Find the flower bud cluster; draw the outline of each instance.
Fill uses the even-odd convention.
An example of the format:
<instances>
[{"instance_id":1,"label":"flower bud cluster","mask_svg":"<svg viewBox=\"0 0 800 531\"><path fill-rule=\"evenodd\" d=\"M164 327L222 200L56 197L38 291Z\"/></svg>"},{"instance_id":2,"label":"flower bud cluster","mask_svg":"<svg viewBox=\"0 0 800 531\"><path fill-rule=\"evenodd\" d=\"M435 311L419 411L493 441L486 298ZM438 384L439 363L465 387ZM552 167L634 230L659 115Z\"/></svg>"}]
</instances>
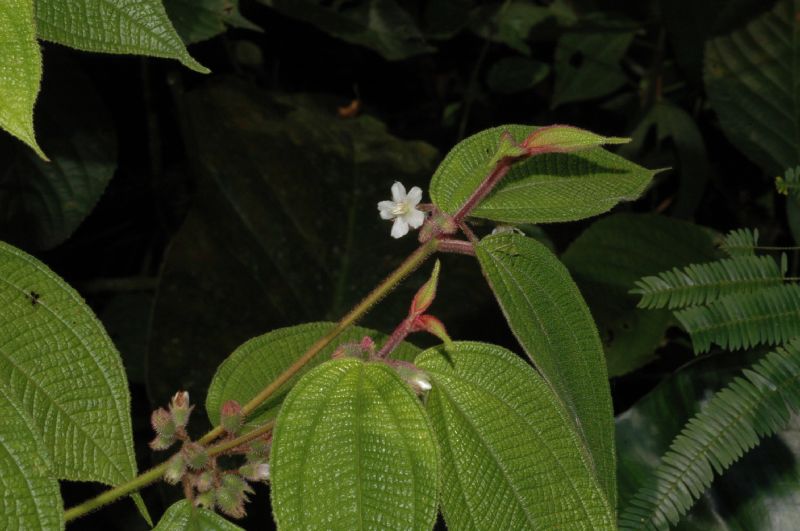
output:
<instances>
[{"instance_id":1,"label":"flower bud cluster","mask_svg":"<svg viewBox=\"0 0 800 531\"><path fill-rule=\"evenodd\" d=\"M163 408L159 408L154 411L151 416L151 425L157 436L150 443L150 447L154 450L166 450L178 440L186 440L187 437L185 429L194 406L191 406L189 402L189 393L185 391L180 391L172 397L168 410Z\"/></svg>"}]
</instances>

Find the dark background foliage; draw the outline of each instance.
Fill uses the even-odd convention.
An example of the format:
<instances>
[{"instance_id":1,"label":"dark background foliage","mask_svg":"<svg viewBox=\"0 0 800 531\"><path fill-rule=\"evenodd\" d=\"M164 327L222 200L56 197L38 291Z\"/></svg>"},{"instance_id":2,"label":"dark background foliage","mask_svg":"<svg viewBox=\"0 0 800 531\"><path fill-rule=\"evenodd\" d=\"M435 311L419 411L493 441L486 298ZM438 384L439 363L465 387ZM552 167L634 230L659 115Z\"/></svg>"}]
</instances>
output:
<instances>
[{"instance_id":1,"label":"dark background foliage","mask_svg":"<svg viewBox=\"0 0 800 531\"><path fill-rule=\"evenodd\" d=\"M398 262L414 242L391 240L374 207L395 179L424 188L435 166L452 145L469 134L504 123L538 124L567 123L608 135L634 137L621 153L650 168L668 167L642 199L616 209L629 217L609 218L595 237L575 241L595 220L523 229L551 244L570 267L594 313L609 356L615 407L620 414L693 357L685 336L663 314L643 316L624 288L641 275L716 257L706 232L687 222L723 232L741 226L760 229L763 241L792 246L785 199L774 192L773 178L784 170L738 141L742 133L725 121L723 89L736 80L714 81L707 43L746 25L776 3L762 0L641 1L571 0L480 3L469 0L397 1L245 1L237 6L246 23L225 2L205 1L202 9L174 0L165 5L193 54L214 73L204 77L165 60L84 54L46 43L44 84L36 116L41 143L56 163L47 168L7 137L0 138L0 237L36 254L82 293L106 325L124 357L134 400L134 427L142 470L160 459L147 449L149 412L184 387L200 405L213 370L239 343L274 328L309 320L335 320ZM515 343L474 262L449 255L443 259L442 294L434 307L455 338L489 340L515 349ZM137 529L145 525L125 500L74 524L72 528ZM419 281L419 275L380 306L365 323L389 332ZM265 488L260 490L243 526L260 529L271 522ZM161 486L144 494L155 518L179 493ZM685 394L686 403L725 382L707 376L708 363L693 370L704 378ZM98 490L91 486L67 483L62 491L69 506ZM605 232L619 235L609 252L592 246ZM703 504L693 517L700 523L723 504ZM658 392L680 393L684 380L672 380ZM791 452L772 440L773 454L792 460ZM651 394L643 407L653 415L660 398ZM198 432L206 427L201 406L194 418ZM341 116L357 101L359 118ZM677 414L686 419L695 410L688 406ZM635 257L647 248L653 262ZM730 488L715 500L730 500Z\"/></svg>"}]
</instances>

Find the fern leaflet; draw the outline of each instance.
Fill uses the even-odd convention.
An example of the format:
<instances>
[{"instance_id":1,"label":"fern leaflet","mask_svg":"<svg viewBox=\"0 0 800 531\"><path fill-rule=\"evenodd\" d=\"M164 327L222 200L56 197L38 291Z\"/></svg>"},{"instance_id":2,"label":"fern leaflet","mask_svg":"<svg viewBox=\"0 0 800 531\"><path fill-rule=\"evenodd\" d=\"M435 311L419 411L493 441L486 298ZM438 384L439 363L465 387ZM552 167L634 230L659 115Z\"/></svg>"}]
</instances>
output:
<instances>
[{"instance_id":1,"label":"fern leaflet","mask_svg":"<svg viewBox=\"0 0 800 531\"><path fill-rule=\"evenodd\" d=\"M721 249L730 256L743 256L754 255L758 244L759 233L757 229L752 230L745 228L741 228L729 232L725 237L721 245Z\"/></svg>"},{"instance_id":2,"label":"fern leaflet","mask_svg":"<svg viewBox=\"0 0 800 531\"><path fill-rule=\"evenodd\" d=\"M703 492L711 485L715 472L719 475L748 451L757 445L760 439L775 433L787 425L790 410L800 411L800 340L797 340L770 353L710 399L702 411L694 416L674 440L653 474L628 503L619 518L619 529L666 529L688 511Z\"/></svg>"},{"instance_id":3,"label":"fern leaflet","mask_svg":"<svg viewBox=\"0 0 800 531\"><path fill-rule=\"evenodd\" d=\"M774 345L800 336L800 287L794 283L766 288L752 293L740 293L726 296L706 306L691 307L675 312L675 316L692 338L695 352L699 353L708 351L713 342L722 347L733 350L763 344Z\"/></svg>"},{"instance_id":4,"label":"fern leaflet","mask_svg":"<svg viewBox=\"0 0 800 531\"><path fill-rule=\"evenodd\" d=\"M708 263L695 264L662 272L655 276L645 277L636 282L636 288L630 292L642 296L638 306L642 308L667 308L672 309L712 302L724 296L735 293L750 292L766 287L782 284L785 271L781 269L776 261L771 256L736 256Z\"/></svg>"}]
</instances>

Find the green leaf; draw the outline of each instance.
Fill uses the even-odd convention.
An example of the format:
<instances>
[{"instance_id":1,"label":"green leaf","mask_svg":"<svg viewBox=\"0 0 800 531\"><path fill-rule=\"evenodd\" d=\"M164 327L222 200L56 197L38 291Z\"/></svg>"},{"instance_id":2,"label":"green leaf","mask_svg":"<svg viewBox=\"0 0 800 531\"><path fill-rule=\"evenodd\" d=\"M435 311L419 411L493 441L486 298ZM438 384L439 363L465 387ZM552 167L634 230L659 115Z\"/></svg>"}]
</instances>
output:
<instances>
[{"instance_id":1,"label":"green leaf","mask_svg":"<svg viewBox=\"0 0 800 531\"><path fill-rule=\"evenodd\" d=\"M37 97L42 73L41 54L36 37L36 29L33 15L34 5L33 0L6 0L0 8L0 77L0 127L27 144L44 160L46 157L36 142L33 120L34 105Z\"/></svg>"},{"instance_id":2,"label":"green leaf","mask_svg":"<svg viewBox=\"0 0 800 531\"><path fill-rule=\"evenodd\" d=\"M293 363L317 340L333 330L335 323L308 323L276 330L249 340L233 352L219 367L208 389L206 404L206 410L212 425L219 425L222 404L228 400L236 400L241 404L245 404ZM330 359L331 354L341 345L348 342L358 342L365 336L371 336L379 346L386 338L384 334L361 327L350 327L322 351L295 376L274 393L272 397L247 417L247 422L257 426L275 417L287 393L300 378L314 367ZM410 361L419 353L419 349L404 341L392 354L392 358Z\"/></svg>"},{"instance_id":3,"label":"green leaf","mask_svg":"<svg viewBox=\"0 0 800 531\"><path fill-rule=\"evenodd\" d=\"M365 363L352 359L330 361L308 373L290 392L278 416L274 432L270 461L273 511L279 528L290 529L310 528L365 529L432 529L436 515L439 478L437 450L431 426L417 398L393 370L382 364Z\"/></svg>"},{"instance_id":4,"label":"green leaf","mask_svg":"<svg viewBox=\"0 0 800 531\"><path fill-rule=\"evenodd\" d=\"M782 174L786 168L795 166L800 160L800 85L795 81L800 73L800 42L795 14L799 8L796 0L780 0L773 9L736 31L710 40L706 46L704 79L711 105L718 115L724 132L731 141L751 159L773 175Z\"/></svg>"},{"instance_id":5,"label":"green leaf","mask_svg":"<svg viewBox=\"0 0 800 531\"><path fill-rule=\"evenodd\" d=\"M487 84L492 91L502 94L511 94L525 91L533 87L545 79L550 74L550 68L548 64L523 57L507 57L501 59L492 65L487 74Z\"/></svg>"},{"instance_id":6,"label":"green leaf","mask_svg":"<svg viewBox=\"0 0 800 531\"><path fill-rule=\"evenodd\" d=\"M707 263L695 264L662 272L657 275L644 277L636 282L636 288L630 292L642 296L638 306L642 308L667 308L672 309L711 303L725 296L737 293L751 293L766 287L782 285L785 272L771 256L739 256Z\"/></svg>"},{"instance_id":7,"label":"green leaf","mask_svg":"<svg viewBox=\"0 0 800 531\"><path fill-rule=\"evenodd\" d=\"M40 141L51 158L51 162L44 161L16 142L0 138L0 160L4 160L4 170L0 176L0 239L28 249L50 249L60 244L72 234L94 207L114 174L116 168L117 146L116 131L108 112L91 82L74 62L61 54L56 54L56 60L48 63L47 74L42 95L38 104L37 125Z\"/></svg>"},{"instance_id":8,"label":"green leaf","mask_svg":"<svg viewBox=\"0 0 800 531\"><path fill-rule=\"evenodd\" d=\"M670 310L646 311L636 308L637 298L628 292L642 276L655 274L668 269L719 258L710 231L693 224L661 216L646 214L618 213L602 218L594 223L571 244L561 257L573 276L596 321L604 347L610 376L618 376L633 371L654 359L656 349L662 342L667 328L675 321Z\"/></svg>"},{"instance_id":9,"label":"green leaf","mask_svg":"<svg viewBox=\"0 0 800 531\"><path fill-rule=\"evenodd\" d=\"M620 65L621 60L633 40L634 32L628 28L614 29L613 24L602 21L610 26L607 30L589 32L584 29L565 33L559 39L556 46L554 65L555 81L552 104L553 107L566 103L597 98L607 95L623 86L628 81Z\"/></svg>"},{"instance_id":10,"label":"green leaf","mask_svg":"<svg viewBox=\"0 0 800 531\"><path fill-rule=\"evenodd\" d=\"M200 73L209 73L207 69L192 58L168 18L161 0L71 0L66 6L62 0L36 0L37 35L43 39L86 51L120 54L133 54L176 59L189 68Z\"/></svg>"},{"instance_id":11,"label":"green leaf","mask_svg":"<svg viewBox=\"0 0 800 531\"><path fill-rule=\"evenodd\" d=\"M449 529L614 529L612 511L593 474L591 462L567 410L540 375L512 353L494 345L457 341L450 346L427 350L417 358L416 364L428 373L433 387L428 396L426 407L432 421L442 456L442 510Z\"/></svg>"},{"instance_id":12,"label":"green leaf","mask_svg":"<svg viewBox=\"0 0 800 531\"><path fill-rule=\"evenodd\" d=\"M400 60L434 51L427 43L412 17L396 0L367 0L356 2L329 2L322 0L257 0L283 14L312 24L324 32L350 43L367 47L379 53L389 61Z\"/></svg>"},{"instance_id":13,"label":"green leaf","mask_svg":"<svg viewBox=\"0 0 800 531\"><path fill-rule=\"evenodd\" d=\"M472 20L471 29L478 35L487 40L505 44L511 48L525 55L530 55L531 49L527 41L530 33L534 27L551 18L553 14L550 8L531 4L527 2L517 0L480 6L471 16Z\"/></svg>"},{"instance_id":14,"label":"green leaf","mask_svg":"<svg viewBox=\"0 0 800 531\"><path fill-rule=\"evenodd\" d=\"M800 336L800 285L791 284L762 289L752 293L737 294L726 296L707 306L691 307L675 312L676 317L692 339L695 352L700 353L708 351L713 342L726 349L748 348L760 344L775 345Z\"/></svg>"},{"instance_id":15,"label":"green leaf","mask_svg":"<svg viewBox=\"0 0 800 531\"><path fill-rule=\"evenodd\" d=\"M0 384L12 401L32 419L52 461L54 476L61 479L95 481L115 485L135 477L136 469L132 441L129 393L120 357L103 328L77 293L49 269L34 258L0 241Z\"/></svg>"},{"instance_id":16,"label":"green leaf","mask_svg":"<svg viewBox=\"0 0 800 531\"><path fill-rule=\"evenodd\" d=\"M164 0L164 6L171 21L184 43L191 44L212 38L226 31L226 25L241 26L256 30L261 29L248 21L239 13L239 0Z\"/></svg>"},{"instance_id":17,"label":"green leaf","mask_svg":"<svg viewBox=\"0 0 800 531\"><path fill-rule=\"evenodd\" d=\"M242 531L242 528L234 524L212 511L194 506L188 500L184 499L171 505L164 514L153 531Z\"/></svg>"},{"instance_id":18,"label":"green leaf","mask_svg":"<svg viewBox=\"0 0 800 531\"><path fill-rule=\"evenodd\" d=\"M606 212L621 201L636 199L641 195L655 174L601 148L595 148L573 153L554 153L535 156L515 164L491 194L473 212L470 216L508 223L539 223L573 221ZM465 139L452 149L438 167L431 180L430 193L433 202L447 213L455 213L495 166L492 159L498 147L501 134L508 130L519 143L538 128L534 126L505 125L483 131Z\"/></svg>"},{"instance_id":19,"label":"green leaf","mask_svg":"<svg viewBox=\"0 0 800 531\"><path fill-rule=\"evenodd\" d=\"M741 228L730 231L725 237L721 245L721 249L727 254L732 257L737 256L753 256L758 245L759 231L756 229Z\"/></svg>"},{"instance_id":20,"label":"green leaf","mask_svg":"<svg viewBox=\"0 0 800 531\"><path fill-rule=\"evenodd\" d=\"M778 435L762 440L759 445L734 464L707 489L689 513L682 519L676 528L688 531L772 530L777 531L793 528L800 515L800 493L797 488L800 481L800 416L793 415L790 420L790 426ZM618 417L617 424L618 471L620 499L626 504L656 469L662 456L690 418L705 409L708 400L742 370L763 357L764 352L741 352L697 358L678 372L667 378L633 407Z\"/></svg>"},{"instance_id":21,"label":"green leaf","mask_svg":"<svg viewBox=\"0 0 800 531\"><path fill-rule=\"evenodd\" d=\"M595 472L611 507L615 507L615 462L613 428L613 413L604 354L592 316L566 268L546 247L534 240L515 234L503 234L484 238L476 247L477 257L508 322L515 336L544 378L570 410L578 430L584 439L593 459Z\"/></svg>"},{"instance_id":22,"label":"green leaf","mask_svg":"<svg viewBox=\"0 0 800 531\"><path fill-rule=\"evenodd\" d=\"M9 530L16 529L64 529L63 506L58 485L48 458L49 453L41 439L39 429L25 411L19 407L17 397L7 388L5 383L0 383L0 474L0 494L0 528ZM4 352L0 348L0 356Z\"/></svg>"},{"instance_id":23,"label":"green leaf","mask_svg":"<svg viewBox=\"0 0 800 531\"><path fill-rule=\"evenodd\" d=\"M378 217L377 202L389 198L393 180L401 181L408 187L425 184L434 169L439 154L427 143L401 140L389 134L384 125L368 115L343 121L335 113L338 98L275 95L243 84L232 82L214 84L188 94L182 105L187 142L201 182L188 217L167 250L153 316L148 365L148 387L155 403L165 402L181 387L202 398L218 365L243 342L266 331L303 322L338 320L418 245L413 235L397 241L389 236L391 225ZM464 258L447 255L441 262L449 280L440 287L440 301L458 297L464 304L444 305L434 313L446 322L457 324L448 331L457 337L458 325L474 314L474 307L489 300L488 290L463 291L462 286L483 282L480 271ZM426 266L391 293L362 323L376 330L391 331L406 314L414 294L431 270Z\"/></svg>"},{"instance_id":24,"label":"green leaf","mask_svg":"<svg viewBox=\"0 0 800 531\"><path fill-rule=\"evenodd\" d=\"M793 168L787 168L783 177L779 176L775 179L776 188L779 193L790 197L796 200L800 199L800 166Z\"/></svg>"},{"instance_id":25,"label":"green leaf","mask_svg":"<svg viewBox=\"0 0 800 531\"><path fill-rule=\"evenodd\" d=\"M701 493L711 485L715 474L720 475L733 463L758 444L761 439L786 427L790 412L800 410L800 342L796 342L772 352L711 398L700 413L694 416L675 439L653 474L632 499L620 516L620 528L625 529L666 529L690 509Z\"/></svg>"}]
</instances>

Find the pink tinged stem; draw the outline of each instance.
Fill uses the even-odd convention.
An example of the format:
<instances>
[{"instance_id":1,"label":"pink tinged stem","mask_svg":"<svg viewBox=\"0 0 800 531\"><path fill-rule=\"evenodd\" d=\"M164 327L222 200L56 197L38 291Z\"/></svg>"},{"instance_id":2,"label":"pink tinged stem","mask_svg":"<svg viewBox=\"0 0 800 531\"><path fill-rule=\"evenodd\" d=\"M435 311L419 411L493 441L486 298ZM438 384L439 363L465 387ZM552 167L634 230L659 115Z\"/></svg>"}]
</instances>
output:
<instances>
[{"instance_id":1,"label":"pink tinged stem","mask_svg":"<svg viewBox=\"0 0 800 531\"><path fill-rule=\"evenodd\" d=\"M439 250L443 252L472 256L476 255L474 244L470 241L451 239L443 239L439 241Z\"/></svg>"}]
</instances>

